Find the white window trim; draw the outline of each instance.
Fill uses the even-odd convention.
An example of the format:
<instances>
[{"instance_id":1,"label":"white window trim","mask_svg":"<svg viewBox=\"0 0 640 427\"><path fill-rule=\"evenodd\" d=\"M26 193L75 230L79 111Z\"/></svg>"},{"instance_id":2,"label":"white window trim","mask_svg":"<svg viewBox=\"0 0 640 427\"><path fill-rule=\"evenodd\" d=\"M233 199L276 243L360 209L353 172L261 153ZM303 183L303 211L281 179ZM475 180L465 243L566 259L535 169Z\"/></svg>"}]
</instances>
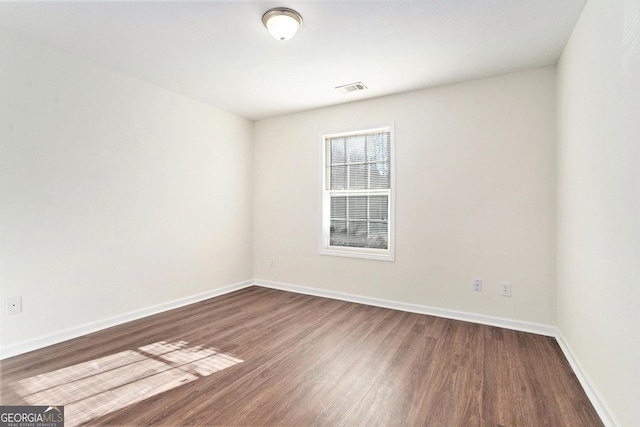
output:
<instances>
[{"instance_id":1,"label":"white window trim","mask_svg":"<svg viewBox=\"0 0 640 427\"><path fill-rule=\"evenodd\" d=\"M320 205L321 209L320 216L319 254L324 255L347 257L387 261L395 261L395 137L394 122L354 127L338 131L324 132L320 134ZM390 134L390 189L362 191L356 190L345 190L345 193L355 195L362 193L380 192L389 195L389 226L388 249L337 247L329 245L330 215L330 191L326 189L326 155L325 140L329 138L372 132L382 130L389 130Z\"/></svg>"}]
</instances>

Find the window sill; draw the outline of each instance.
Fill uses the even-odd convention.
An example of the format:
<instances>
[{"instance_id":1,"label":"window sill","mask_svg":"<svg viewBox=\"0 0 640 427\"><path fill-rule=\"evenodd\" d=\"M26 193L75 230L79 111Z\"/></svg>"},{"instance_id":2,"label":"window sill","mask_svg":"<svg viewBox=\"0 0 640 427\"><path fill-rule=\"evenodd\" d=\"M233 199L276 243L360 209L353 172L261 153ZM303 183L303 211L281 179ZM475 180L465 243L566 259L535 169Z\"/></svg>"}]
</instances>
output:
<instances>
[{"instance_id":1,"label":"window sill","mask_svg":"<svg viewBox=\"0 0 640 427\"><path fill-rule=\"evenodd\" d=\"M345 257L375 260L393 262L395 261L395 255L392 251L354 250L354 248L321 248L318 254L323 255Z\"/></svg>"}]
</instances>

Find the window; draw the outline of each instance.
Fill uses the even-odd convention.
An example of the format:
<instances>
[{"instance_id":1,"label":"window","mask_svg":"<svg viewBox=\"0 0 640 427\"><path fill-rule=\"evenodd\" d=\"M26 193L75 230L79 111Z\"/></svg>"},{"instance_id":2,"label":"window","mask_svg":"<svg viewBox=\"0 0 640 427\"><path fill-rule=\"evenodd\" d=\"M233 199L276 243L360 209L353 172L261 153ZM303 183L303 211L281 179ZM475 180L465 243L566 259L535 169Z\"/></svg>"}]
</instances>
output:
<instances>
[{"instance_id":1,"label":"window","mask_svg":"<svg viewBox=\"0 0 640 427\"><path fill-rule=\"evenodd\" d=\"M322 135L322 224L320 250L320 254L344 256L394 261L394 202L393 125L362 130Z\"/></svg>"}]
</instances>

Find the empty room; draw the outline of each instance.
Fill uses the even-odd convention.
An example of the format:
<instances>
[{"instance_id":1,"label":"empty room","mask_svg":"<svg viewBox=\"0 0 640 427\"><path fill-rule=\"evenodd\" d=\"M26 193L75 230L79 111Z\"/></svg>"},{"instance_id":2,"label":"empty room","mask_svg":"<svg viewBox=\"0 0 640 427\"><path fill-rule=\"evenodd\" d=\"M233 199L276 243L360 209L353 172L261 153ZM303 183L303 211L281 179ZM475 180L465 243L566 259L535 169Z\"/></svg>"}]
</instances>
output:
<instances>
[{"instance_id":1,"label":"empty room","mask_svg":"<svg viewBox=\"0 0 640 427\"><path fill-rule=\"evenodd\" d=\"M640 415L640 0L511 0L249 1L0 2L0 425L45 425L443 426L638 426Z\"/></svg>"}]
</instances>

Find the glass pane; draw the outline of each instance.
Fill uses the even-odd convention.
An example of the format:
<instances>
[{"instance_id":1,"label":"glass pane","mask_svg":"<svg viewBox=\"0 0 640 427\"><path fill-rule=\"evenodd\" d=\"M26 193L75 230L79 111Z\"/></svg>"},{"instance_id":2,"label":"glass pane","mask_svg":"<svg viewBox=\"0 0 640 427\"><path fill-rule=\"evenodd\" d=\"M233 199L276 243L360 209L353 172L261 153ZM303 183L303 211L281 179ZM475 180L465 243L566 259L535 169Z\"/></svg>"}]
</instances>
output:
<instances>
[{"instance_id":1,"label":"glass pane","mask_svg":"<svg viewBox=\"0 0 640 427\"><path fill-rule=\"evenodd\" d=\"M390 179L389 175L376 169L375 165L371 165L370 174L371 174L370 179L370 189L390 189Z\"/></svg>"},{"instance_id":2,"label":"glass pane","mask_svg":"<svg viewBox=\"0 0 640 427\"><path fill-rule=\"evenodd\" d=\"M367 221L349 221L348 228L348 246L355 247L367 247Z\"/></svg>"},{"instance_id":3,"label":"glass pane","mask_svg":"<svg viewBox=\"0 0 640 427\"><path fill-rule=\"evenodd\" d=\"M388 249L388 222L369 222L369 232L368 247L371 248L384 249Z\"/></svg>"},{"instance_id":4,"label":"glass pane","mask_svg":"<svg viewBox=\"0 0 640 427\"><path fill-rule=\"evenodd\" d=\"M385 196L371 196L369 202L369 219L374 220L388 220L388 196L384 195Z\"/></svg>"},{"instance_id":5,"label":"glass pane","mask_svg":"<svg viewBox=\"0 0 640 427\"><path fill-rule=\"evenodd\" d=\"M331 166L331 190L342 190L347 189L347 166Z\"/></svg>"},{"instance_id":6,"label":"glass pane","mask_svg":"<svg viewBox=\"0 0 640 427\"><path fill-rule=\"evenodd\" d=\"M330 230L330 246L348 246L347 229L347 221L336 221L332 220Z\"/></svg>"},{"instance_id":7,"label":"glass pane","mask_svg":"<svg viewBox=\"0 0 640 427\"><path fill-rule=\"evenodd\" d=\"M347 197L331 197L331 218L342 219L347 219Z\"/></svg>"},{"instance_id":8,"label":"glass pane","mask_svg":"<svg viewBox=\"0 0 640 427\"><path fill-rule=\"evenodd\" d=\"M390 144L390 135L387 133L382 133L378 134L369 135L367 142L367 154L369 162L389 162Z\"/></svg>"},{"instance_id":9,"label":"glass pane","mask_svg":"<svg viewBox=\"0 0 640 427\"><path fill-rule=\"evenodd\" d=\"M351 163L362 162L366 162L366 136L361 136L357 135L355 136L351 136L346 139L346 146L348 157L348 161Z\"/></svg>"},{"instance_id":10,"label":"glass pane","mask_svg":"<svg viewBox=\"0 0 640 427\"><path fill-rule=\"evenodd\" d=\"M389 163L375 163L368 165L370 169L370 189L386 189L390 188Z\"/></svg>"},{"instance_id":11,"label":"glass pane","mask_svg":"<svg viewBox=\"0 0 640 427\"><path fill-rule=\"evenodd\" d=\"M367 202L368 196L356 196L354 197L349 197L348 205L349 207L349 219L360 219L367 220Z\"/></svg>"},{"instance_id":12,"label":"glass pane","mask_svg":"<svg viewBox=\"0 0 640 427\"><path fill-rule=\"evenodd\" d=\"M357 165L349 165L349 189L367 189L367 164L359 164Z\"/></svg>"},{"instance_id":13,"label":"glass pane","mask_svg":"<svg viewBox=\"0 0 640 427\"><path fill-rule=\"evenodd\" d=\"M342 163L346 163L345 140L345 138L332 138L331 141L331 164Z\"/></svg>"}]
</instances>

